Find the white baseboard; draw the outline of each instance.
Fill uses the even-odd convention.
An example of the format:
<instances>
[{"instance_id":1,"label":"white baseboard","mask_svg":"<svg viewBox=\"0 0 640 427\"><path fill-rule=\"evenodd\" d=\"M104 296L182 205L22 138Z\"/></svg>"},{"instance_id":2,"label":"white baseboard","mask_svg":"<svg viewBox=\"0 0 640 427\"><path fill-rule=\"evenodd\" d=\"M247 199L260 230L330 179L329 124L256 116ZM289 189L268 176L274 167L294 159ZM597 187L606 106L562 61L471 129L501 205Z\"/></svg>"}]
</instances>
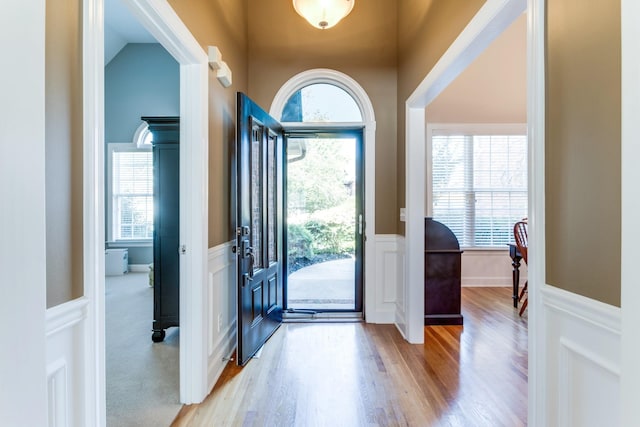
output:
<instances>
[{"instance_id":1,"label":"white baseboard","mask_svg":"<svg viewBox=\"0 0 640 427\"><path fill-rule=\"evenodd\" d=\"M209 356L208 371L208 383L212 389L213 387L222 373L226 365L230 359L237 345L236 338L236 323L235 321L222 332L221 337L213 351Z\"/></svg>"},{"instance_id":2,"label":"white baseboard","mask_svg":"<svg viewBox=\"0 0 640 427\"><path fill-rule=\"evenodd\" d=\"M87 378L87 353L85 353L87 347L86 332L88 299L84 297L47 309L46 314L46 363L48 403L48 426L64 426L83 425L85 422L86 392L85 382Z\"/></svg>"},{"instance_id":3,"label":"white baseboard","mask_svg":"<svg viewBox=\"0 0 640 427\"><path fill-rule=\"evenodd\" d=\"M545 376L542 380L545 425L572 426L586 426L619 425L620 415L619 397L620 369L620 344L621 332L620 309L579 295L547 285L540 290L543 321L539 323L545 326L543 333L545 340L544 347L536 349L546 368Z\"/></svg>"},{"instance_id":4,"label":"white baseboard","mask_svg":"<svg viewBox=\"0 0 640 427\"><path fill-rule=\"evenodd\" d=\"M141 272L148 273L150 270L149 265L151 264L129 264L129 272Z\"/></svg>"},{"instance_id":5,"label":"white baseboard","mask_svg":"<svg viewBox=\"0 0 640 427\"><path fill-rule=\"evenodd\" d=\"M208 315L208 326L205 340L208 349L207 378L208 389L211 390L225 367L228 359L236 346L236 302L235 257L232 251L233 242L228 242L209 249L208 258L208 279L206 311Z\"/></svg>"}]
</instances>

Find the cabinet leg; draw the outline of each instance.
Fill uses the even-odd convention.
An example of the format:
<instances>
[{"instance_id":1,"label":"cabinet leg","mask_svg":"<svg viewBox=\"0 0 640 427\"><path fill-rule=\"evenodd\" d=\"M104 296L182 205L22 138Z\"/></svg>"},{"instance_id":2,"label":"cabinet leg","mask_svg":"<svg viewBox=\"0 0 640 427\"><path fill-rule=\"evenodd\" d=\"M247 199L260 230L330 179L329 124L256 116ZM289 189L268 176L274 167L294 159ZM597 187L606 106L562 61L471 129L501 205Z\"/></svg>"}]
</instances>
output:
<instances>
[{"instance_id":1,"label":"cabinet leg","mask_svg":"<svg viewBox=\"0 0 640 427\"><path fill-rule=\"evenodd\" d=\"M162 330L154 330L152 334L152 341L157 343L158 342L162 342L164 339L166 334L164 329L160 329Z\"/></svg>"}]
</instances>

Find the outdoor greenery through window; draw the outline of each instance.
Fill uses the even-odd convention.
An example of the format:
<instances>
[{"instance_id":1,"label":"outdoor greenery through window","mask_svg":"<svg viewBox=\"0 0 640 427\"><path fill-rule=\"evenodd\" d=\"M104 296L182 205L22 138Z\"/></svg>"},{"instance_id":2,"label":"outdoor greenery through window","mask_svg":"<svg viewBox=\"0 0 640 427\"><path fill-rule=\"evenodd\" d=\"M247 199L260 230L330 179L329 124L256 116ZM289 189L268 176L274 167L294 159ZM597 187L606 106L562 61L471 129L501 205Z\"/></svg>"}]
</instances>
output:
<instances>
[{"instance_id":1,"label":"outdoor greenery through window","mask_svg":"<svg viewBox=\"0 0 640 427\"><path fill-rule=\"evenodd\" d=\"M432 215L434 219L446 225L454 232L461 246L485 248L496 247L504 248L506 244L513 242L513 224L527 216L527 135L486 135L454 133L443 135L434 132L432 139Z\"/></svg>"},{"instance_id":2,"label":"outdoor greenery through window","mask_svg":"<svg viewBox=\"0 0 640 427\"><path fill-rule=\"evenodd\" d=\"M288 151L300 151L298 146L304 145L304 157L300 156L289 160L287 175L287 205L289 273L312 263L323 262L329 259L348 258L355 255L355 182L356 140L352 138L337 138L335 139L289 139L288 144Z\"/></svg>"},{"instance_id":3,"label":"outdoor greenery through window","mask_svg":"<svg viewBox=\"0 0 640 427\"><path fill-rule=\"evenodd\" d=\"M145 148L136 148L132 143L121 149L113 148L111 162L112 184L111 188L112 198L112 240L144 240L153 238L153 163L151 147L151 133L147 132L142 136L142 140L137 146ZM122 144L113 144L117 146Z\"/></svg>"}]
</instances>

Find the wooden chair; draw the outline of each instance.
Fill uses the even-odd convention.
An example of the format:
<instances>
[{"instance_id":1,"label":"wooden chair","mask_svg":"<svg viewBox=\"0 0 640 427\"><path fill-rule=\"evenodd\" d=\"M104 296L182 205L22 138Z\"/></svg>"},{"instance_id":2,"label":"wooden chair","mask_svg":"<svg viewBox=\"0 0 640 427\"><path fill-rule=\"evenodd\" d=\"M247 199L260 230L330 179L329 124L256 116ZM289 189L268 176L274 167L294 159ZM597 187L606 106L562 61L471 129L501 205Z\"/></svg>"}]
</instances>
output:
<instances>
[{"instance_id":1,"label":"wooden chair","mask_svg":"<svg viewBox=\"0 0 640 427\"><path fill-rule=\"evenodd\" d=\"M528 246L527 223L526 221L519 221L514 226L514 235L515 241L518 251L521 255L524 261L528 266ZM524 285L519 295L519 300L522 304L519 313L521 317L528 304L528 279Z\"/></svg>"}]
</instances>

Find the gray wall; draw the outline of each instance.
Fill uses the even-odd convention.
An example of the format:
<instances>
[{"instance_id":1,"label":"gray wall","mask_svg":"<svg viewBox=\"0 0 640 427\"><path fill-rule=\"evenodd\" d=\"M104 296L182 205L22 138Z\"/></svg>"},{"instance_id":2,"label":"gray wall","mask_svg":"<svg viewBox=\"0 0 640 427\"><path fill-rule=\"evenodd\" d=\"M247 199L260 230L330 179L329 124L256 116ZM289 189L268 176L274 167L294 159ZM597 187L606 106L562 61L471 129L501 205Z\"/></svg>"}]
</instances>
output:
<instances>
[{"instance_id":1,"label":"gray wall","mask_svg":"<svg viewBox=\"0 0 640 427\"><path fill-rule=\"evenodd\" d=\"M105 144L131 142L136 130L142 122L140 116L179 116L179 65L167 51L159 44L141 44L129 43L105 66ZM121 244L109 245L109 247L128 247L129 264L147 264L152 262L152 247L131 247ZM109 152L107 147L105 161ZM109 218L105 211L105 220ZM108 209L108 202L104 205ZM110 235L106 234L108 240Z\"/></svg>"},{"instance_id":2,"label":"gray wall","mask_svg":"<svg viewBox=\"0 0 640 427\"><path fill-rule=\"evenodd\" d=\"M141 122L140 116L179 116L179 65L160 44L139 44L129 43L105 66L105 139L106 143L117 142L130 142L135 131Z\"/></svg>"}]
</instances>

